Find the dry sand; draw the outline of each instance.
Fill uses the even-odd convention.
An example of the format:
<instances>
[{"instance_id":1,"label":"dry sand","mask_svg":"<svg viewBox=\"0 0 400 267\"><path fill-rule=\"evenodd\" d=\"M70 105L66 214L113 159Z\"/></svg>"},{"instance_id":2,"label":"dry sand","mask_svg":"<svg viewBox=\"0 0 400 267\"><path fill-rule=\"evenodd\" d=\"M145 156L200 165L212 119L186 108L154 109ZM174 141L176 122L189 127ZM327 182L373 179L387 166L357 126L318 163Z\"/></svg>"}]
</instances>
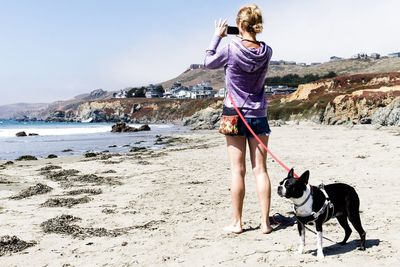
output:
<instances>
[{"instance_id":1,"label":"dry sand","mask_svg":"<svg viewBox=\"0 0 400 267\"><path fill-rule=\"evenodd\" d=\"M215 131L202 131L186 135L172 143L169 147L152 153L143 151L120 156L115 155L108 159L73 157L15 163L0 170L0 236L14 235L23 240L38 242L21 251L0 256L0 266L153 266L157 265L208 266L293 266L399 266L400 262L400 192L400 128L382 128L378 130L371 126L326 126L306 123L274 127L269 146L288 166L294 166L298 173L309 169L311 173L310 183L316 185L322 183L345 182L355 186L361 200L361 219L367 234L366 251L357 251L356 247L359 236L354 230L347 245L341 246L324 239L325 259L319 261L315 255L316 237L310 231L306 233L306 254L295 255L298 240L296 226L278 227L270 235L262 235L259 226L260 213L250 166L248 172L244 212L245 232L239 235L223 233L222 228L230 223L229 163L227 157L224 138ZM272 186L272 214L277 212L288 215L292 208L290 202L276 195L276 188L286 172L269 158L268 163ZM324 225L324 236L334 241L341 241L345 233L335 218ZM62 168L42 172L38 169L50 165L56 165ZM39 183L43 185L30 188L20 197L9 199L22 191ZM69 172L63 177L59 170L77 169L79 173ZM40 192L41 188L46 188L43 194L31 195Z\"/></svg>"}]
</instances>

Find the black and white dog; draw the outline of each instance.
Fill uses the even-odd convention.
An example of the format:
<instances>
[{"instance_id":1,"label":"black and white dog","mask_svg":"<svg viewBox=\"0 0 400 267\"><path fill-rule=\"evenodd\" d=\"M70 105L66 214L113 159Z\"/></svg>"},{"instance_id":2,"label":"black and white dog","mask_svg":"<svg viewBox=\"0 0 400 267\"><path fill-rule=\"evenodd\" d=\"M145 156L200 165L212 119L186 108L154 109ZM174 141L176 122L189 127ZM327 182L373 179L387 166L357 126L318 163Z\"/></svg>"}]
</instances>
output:
<instances>
[{"instance_id":1,"label":"black and white dog","mask_svg":"<svg viewBox=\"0 0 400 267\"><path fill-rule=\"evenodd\" d=\"M344 245L347 241L352 231L348 223L348 218L362 239L358 248L365 251L365 245L366 233L362 227L359 212L359 207L360 203L358 195L353 187L342 183L337 183L318 187L312 186L308 184L309 175L309 171L304 172L298 179L294 177L294 172L292 168L286 178L281 181L278 187L278 192L279 196L288 198L294 203L294 207L300 238L300 243L298 251L299 255L303 253L305 242L305 224L309 222L314 221L317 233L317 255L320 259L324 257L322 245L322 224L334 216L335 216L340 224L345 230L345 237L339 244Z\"/></svg>"}]
</instances>

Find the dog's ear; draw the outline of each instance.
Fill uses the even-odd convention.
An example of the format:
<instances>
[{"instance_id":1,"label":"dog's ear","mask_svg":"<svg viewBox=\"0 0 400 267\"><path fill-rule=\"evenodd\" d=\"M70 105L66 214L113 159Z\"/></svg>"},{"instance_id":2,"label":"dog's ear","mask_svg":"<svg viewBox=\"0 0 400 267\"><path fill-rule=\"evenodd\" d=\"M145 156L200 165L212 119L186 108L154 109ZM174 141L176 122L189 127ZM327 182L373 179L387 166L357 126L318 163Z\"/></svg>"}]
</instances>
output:
<instances>
[{"instance_id":1,"label":"dog's ear","mask_svg":"<svg viewBox=\"0 0 400 267\"><path fill-rule=\"evenodd\" d=\"M293 178L294 176L294 170L292 167L288 174L288 178Z\"/></svg>"},{"instance_id":2,"label":"dog's ear","mask_svg":"<svg viewBox=\"0 0 400 267\"><path fill-rule=\"evenodd\" d=\"M308 184L309 177L310 173L309 170L308 170L304 172L299 179L302 181L306 184Z\"/></svg>"}]
</instances>

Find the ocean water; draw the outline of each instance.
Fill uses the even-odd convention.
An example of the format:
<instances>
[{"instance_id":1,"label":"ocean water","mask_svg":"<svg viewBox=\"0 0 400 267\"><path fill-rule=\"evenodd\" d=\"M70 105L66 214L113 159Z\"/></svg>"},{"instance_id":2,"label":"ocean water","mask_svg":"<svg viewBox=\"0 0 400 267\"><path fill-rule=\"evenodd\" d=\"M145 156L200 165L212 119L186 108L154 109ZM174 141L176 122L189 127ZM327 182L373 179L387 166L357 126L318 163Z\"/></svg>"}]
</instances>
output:
<instances>
[{"instance_id":1,"label":"ocean water","mask_svg":"<svg viewBox=\"0 0 400 267\"><path fill-rule=\"evenodd\" d=\"M156 149L161 147L154 145L157 135L172 135L174 134L188 132L188 128L170 124L150 124L151 131L145 131L129 133L110 133L113 123L70 123L48 122L21 122L5 120L0 120L0 160L13 160L22 155L31 155L39 157L46 157L50 154L55 154L60 157L64 156L81 154L87 151L100 152L106 150L113 152L127 152L131 149L126 145L135 146L143 146ZM20 131L25 131L27 134L34 133L40 134L38 136L16 137L15 134ZM67 149L71 149L71 152L61 152ZM133 124L129 126L138 127L141 125Z\"/></svg>"}]
</instances>

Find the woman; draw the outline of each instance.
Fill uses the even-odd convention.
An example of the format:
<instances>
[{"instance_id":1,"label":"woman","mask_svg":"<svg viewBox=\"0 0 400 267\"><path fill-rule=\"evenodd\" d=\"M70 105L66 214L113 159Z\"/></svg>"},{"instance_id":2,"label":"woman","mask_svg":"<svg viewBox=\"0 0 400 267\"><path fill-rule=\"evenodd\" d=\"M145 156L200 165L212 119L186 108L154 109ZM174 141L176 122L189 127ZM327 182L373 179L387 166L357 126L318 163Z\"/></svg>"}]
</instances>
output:
<instances>
[{"instance_id":1,"label":"woman","mask_svg":"<svg viewBox=\"0 0 400 267\"><path fill-rule=\"evenodd\" d=\"M226 36L227 20L216 22L215 33L210 46L206 52L205 63L205 68L214 69L224 67L225 71L226 87L233 100L240 109L246 120L262 141L267 145L270 131L266 115L266 102L264 90L264 83L269 63L273 50L263 42L257 41L256 37L263 29L263 22L261 12L257 5L248 5L241 8L237 14L236 23L239 29L240 39L231 41L228 45L217 51L218 46L222 38ZM225 232L242 233L242 211L245 192L245 183L244 179L246 170L245 162L246 144L248 143L249 147L252 169L255 178L258 197L261 209L261 232L268 235L272 230L269 221L271 190L270 180L267 171L266 161L267 153L247 129L241 120L238 125L239 132L237 136L226 136L227 148L231 166L231 194L233 210L233 219L232 224L224 228ZM223 115L229 115L234 112L232 102L225 96Z\"/></svg>"}]
</instances>

